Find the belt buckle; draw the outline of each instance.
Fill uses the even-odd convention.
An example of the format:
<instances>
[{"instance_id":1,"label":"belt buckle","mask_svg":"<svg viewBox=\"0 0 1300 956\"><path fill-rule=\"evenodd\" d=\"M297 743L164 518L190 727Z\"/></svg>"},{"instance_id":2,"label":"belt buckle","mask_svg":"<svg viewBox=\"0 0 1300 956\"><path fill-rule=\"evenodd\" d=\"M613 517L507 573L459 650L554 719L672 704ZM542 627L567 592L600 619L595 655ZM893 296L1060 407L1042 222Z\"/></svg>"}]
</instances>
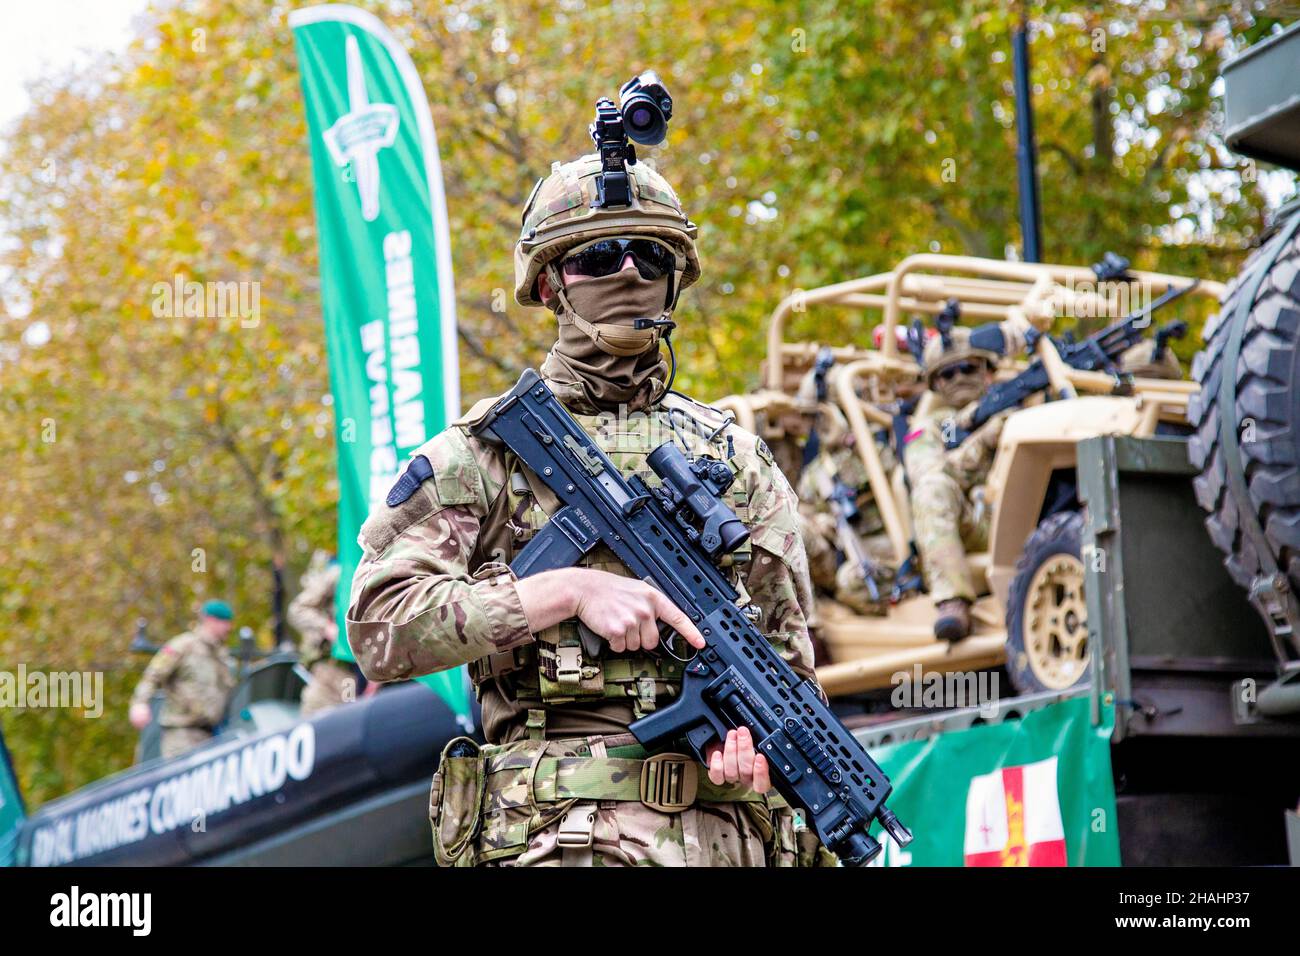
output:
<instances>
[{"instance_id":1,"label":"belt buckle","mask_svg":"<svg viewBox=\"0 0 1300 956\"><path fill-rule=\"evenodd\" d=\"M678 813L690 808L696 800L698 781L698 767L694 759L685 755L665 752L643 760L640 783L640 800L646 807L665 813Z\"/></svg>"},{"instance_id":2,"label":"belt buckle","mask_svg":"<svg viewBox=\"0 0 1300 956\"><path fill-rule=\"evenodd\" d=\"M596 809L596 803L587 802L573 805L560 820L557 843L560 847L573 848L589 847L593 844Z\"/></svg>"},{"instance_id":3,"label":"belt buckle","mask_svg":"<svg viewBox=\"0 0 1300 956\"><path fill-rule=\"evenodd\" d=\"M580 647L559 646L556 650L557 664L556 677L557 683L568 684L575 684L580 683L582 676L582 652Z\"/></svg>"}]
</instances>

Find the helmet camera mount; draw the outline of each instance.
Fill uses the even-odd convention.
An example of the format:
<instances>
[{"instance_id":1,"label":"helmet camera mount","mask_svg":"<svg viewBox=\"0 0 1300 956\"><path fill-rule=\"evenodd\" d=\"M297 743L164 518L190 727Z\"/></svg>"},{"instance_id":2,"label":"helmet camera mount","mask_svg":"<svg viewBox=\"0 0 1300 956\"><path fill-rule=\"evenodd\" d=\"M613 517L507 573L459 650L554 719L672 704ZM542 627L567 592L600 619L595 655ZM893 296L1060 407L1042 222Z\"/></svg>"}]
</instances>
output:
<instances>
[{"instance_id":1,"label":"helmet camera mount","mask_svg":"<svg viewBox=\"0 0 1300 956\"><path fill-rule=\"evenodd\" d=\"M601 160L601 172L596 179L596 196L592 204L594 209L629 206L632 202L632 187L627 167L637 163L634 143L652 147L663 141L672 112L672 99L654 71L646 71L630 80L620 89L618 105L605 96L597 101L595 118L588 128Z\"/></svg>"}]
</instances>

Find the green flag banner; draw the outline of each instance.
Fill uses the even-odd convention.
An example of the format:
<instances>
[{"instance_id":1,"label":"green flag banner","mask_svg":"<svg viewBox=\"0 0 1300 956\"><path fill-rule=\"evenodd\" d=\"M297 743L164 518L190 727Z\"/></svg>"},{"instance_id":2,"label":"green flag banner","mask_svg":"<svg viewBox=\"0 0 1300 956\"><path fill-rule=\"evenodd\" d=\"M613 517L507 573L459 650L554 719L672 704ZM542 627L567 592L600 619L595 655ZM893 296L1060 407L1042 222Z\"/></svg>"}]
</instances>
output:
<instances>
[{"instance_id":1,"label":"green flag banner","mask_svg":"<svg viewBox=\"0 0 1300 956\"><path fill-rule=\"evenodd\" d=\"M1105 707L1100 725L1091 723L1091 697L1084 695L1029 712L1023 718L942 733L925 740L904 742L873 750L872 754L896 787L888 803L916 836L905 850L882 835L885 851L872 865L897 866L1119 866L1120 858L1110 751L1113 710Z\"/></svg>"},{"instance_id":2,"label":"green flag banner","mask_svg":"<svg viewBox=\"0 0 1300 956\"><path fill-rule=\"evenodd\" d=\"M0 730L0 867L13 865L16 853L19 831L25 816L23 803L17 780L4 739L2 730Z\"/></svg>"},{"instance_id":3,"label":"green flag banner","mask_svg":"<svg viewBox=\"0 0 1300 956\"><path fill-rule=\"evenodd\" d=\"M319 245L322 301L335 412L339 486L340 636L350 583L361 555L356 536L370 509L381 504L411 453L460 412L453 286L446 210L435 132L423 87L408 54L373 14L345 5L324 5L293 11L288 19L295 36L310 139ZM462 715L470 713L465 668L422 679ZM338 640L335 656L353 659L345 640Z\"/></svg>"}]
</instances>

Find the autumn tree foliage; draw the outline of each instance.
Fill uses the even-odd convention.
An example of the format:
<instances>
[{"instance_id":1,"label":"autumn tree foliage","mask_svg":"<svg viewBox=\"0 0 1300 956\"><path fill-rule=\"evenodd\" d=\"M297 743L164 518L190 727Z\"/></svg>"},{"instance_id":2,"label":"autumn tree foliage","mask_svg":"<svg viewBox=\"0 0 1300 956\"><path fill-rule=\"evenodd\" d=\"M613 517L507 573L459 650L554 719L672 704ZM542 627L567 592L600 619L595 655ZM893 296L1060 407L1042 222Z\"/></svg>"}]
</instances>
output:
<instances>
[{"instance_id":1,"label":"autumn tree foliage","mask_svg":"<svg viewBox=\"0 0 1300 956\"><path fill-rule=\"evenodd\" d=\"M202 598L224 596L269 647L273 567L292 584L314 548L333 546L336 482L306 133L287 4L270 0L185 0L151 6L128 49L80 72L49 77L34 86L31 109L5 135L0 183L0 412L0 535L0 651L12 667L105 670L108 696L102 720L59 711L4 711L4 729L32 804L128 764L134 739L124 712L142 662L125 652L138 617L159 641L185 627ZM710 397L756 385L765 316L790 291L879 271L916 250L1014 256L1018 247L1009 35L1019 7L990 0L744 0L367 3L409 48L426 86L441 146L451 227L465 402L502 390L552 342L552 317L513 304L511 251L525 197L553 162L585 152L593 101L648 66L664 76L678 104L667 144L646 154L673 182L699 230L705 278L684 297L677 341L683 387ZM1047 259L1087 264L1114 248L1142 267L1228 278L1264 224L1265 190L1286 193L1288 180L1264 174L1222 147L1216 77L1225 59L1275 27L1264 2L1033 3L1029 6ZM160 291L179 282L231 283L256 296L257 312L186 309ZM843 328L816 330L821 338L865 338L868 323L846 315Z\"/></svg>"}]
</instances>

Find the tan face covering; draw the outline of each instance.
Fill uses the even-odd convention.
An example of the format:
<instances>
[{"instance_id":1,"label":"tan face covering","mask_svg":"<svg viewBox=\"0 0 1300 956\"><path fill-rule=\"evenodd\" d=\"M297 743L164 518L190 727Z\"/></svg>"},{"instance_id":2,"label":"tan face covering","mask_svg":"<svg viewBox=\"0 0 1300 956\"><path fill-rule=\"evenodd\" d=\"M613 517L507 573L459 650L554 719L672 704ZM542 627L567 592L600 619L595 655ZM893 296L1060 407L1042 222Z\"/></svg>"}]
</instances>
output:
<instances>
[{"instance_id":1,"label":"tan face covering","mask_svg":"<svg viewBox=\"0 0 1300 956\"><path fill-rule=\"evenodd\" d=\"M974 361L979 367L977 371L967 375L958 374L946 380L936 375L933 387L949 408L960 409L980 396L986 388L986 365L981 361Z\"/></svg>"},{"instance_id":2,"label":"tan face covering","mask_svg":"<svg viewBox=\"0 0 1300 956\"><path fill-rule=\"evenodd\" d=\"M646 281L634 267L609 275L569 284L555 306L559 325L559 339L542 366L542 374L571 398L583 398L598 410L612 410L627 404L630 411L653 404L663 393L669 364L659 356L657 329L634 329L635 319L657 319L664 315L668 276Z\"/></svg>"}]
</instances>

